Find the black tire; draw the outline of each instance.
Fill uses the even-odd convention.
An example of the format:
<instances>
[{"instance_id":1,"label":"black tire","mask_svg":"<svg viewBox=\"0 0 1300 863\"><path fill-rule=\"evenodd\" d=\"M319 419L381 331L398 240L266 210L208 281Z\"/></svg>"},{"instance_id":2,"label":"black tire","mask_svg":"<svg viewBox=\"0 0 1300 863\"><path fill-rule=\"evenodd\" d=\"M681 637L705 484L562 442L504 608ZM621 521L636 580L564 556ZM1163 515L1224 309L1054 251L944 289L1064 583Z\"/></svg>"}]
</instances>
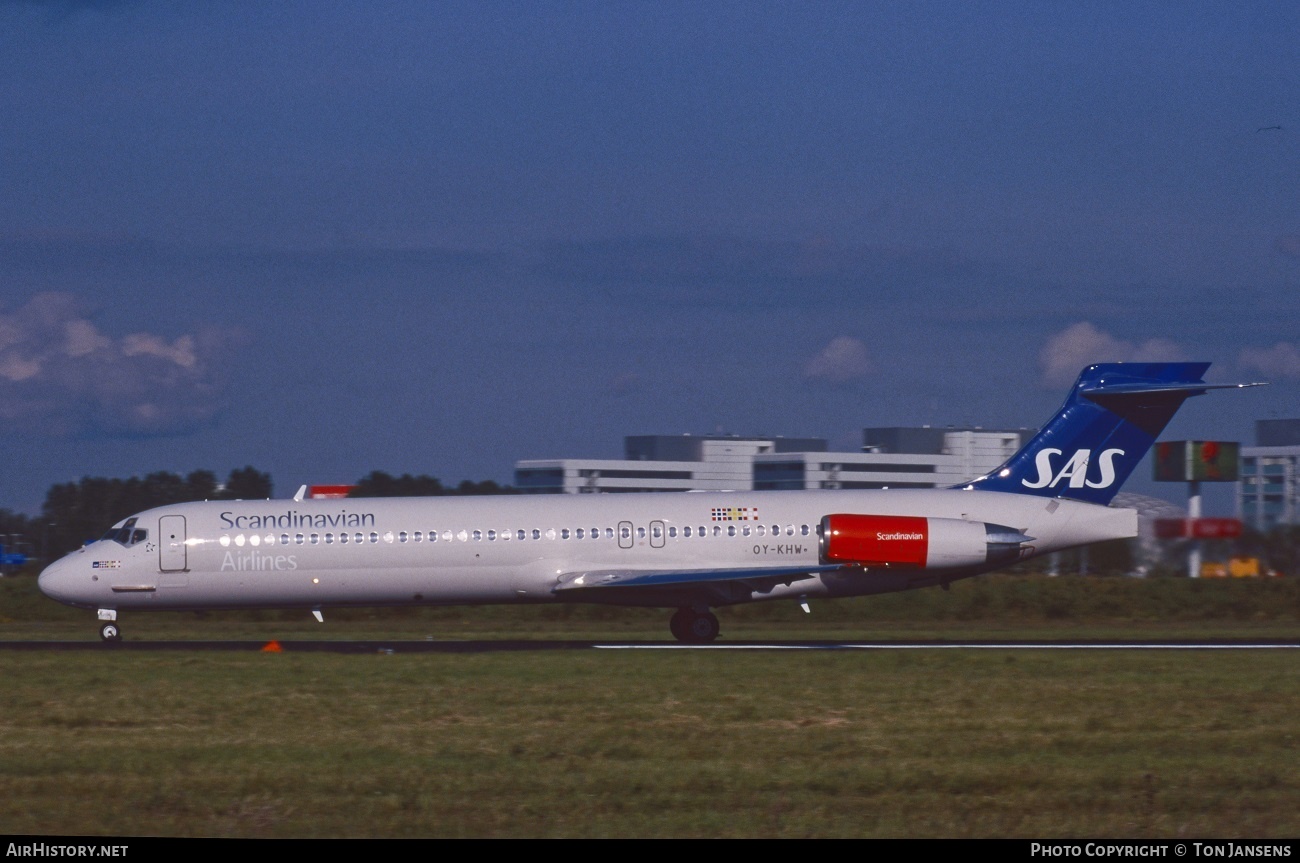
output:
<instances>
[{"instance_id":1,"label":"black tire","mask_svg":"<svg viewBox=\"0 0 1300 863\"><path fill-rule=\"evenodd\" d=\"M717 639L720 632L720 624L715 615L710 612L692 615L684 629L687 635L687 642L699 644L710 643Z\"/></svg>"},{"instance_id":2,"label":"black tire","mask_svg":"<svg viewBox=\"0 0 1300 863\"><path fill-rule=\"evenodd\" d=\"M687 624L692 612L688 609L678 609L671 617L669 624L670 632L677 641L688 641Z\"/></svg>"},{"instance_id":3,"label":"black tire","mask_svg":"<svg viewBox=\"0 0 1300 863\"><path fill-rule=\"evenodd\" d=\"M109 621L102 624L100 628L100 635L102 640L106 643L114 644L121 642L121 634L118 625L114 622Z\"/></svg>"}]
</instances>

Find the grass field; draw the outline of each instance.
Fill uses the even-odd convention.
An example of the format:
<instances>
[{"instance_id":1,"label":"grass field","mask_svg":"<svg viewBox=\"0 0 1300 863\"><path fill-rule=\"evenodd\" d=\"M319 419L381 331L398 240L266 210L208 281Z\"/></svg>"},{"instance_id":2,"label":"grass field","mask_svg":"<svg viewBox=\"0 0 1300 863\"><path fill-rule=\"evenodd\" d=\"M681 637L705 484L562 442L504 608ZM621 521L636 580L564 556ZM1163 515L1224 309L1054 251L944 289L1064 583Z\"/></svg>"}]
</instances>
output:
<instances>
[{"instance_id":1,"label":"grass field","mask_svg":"<svg viewBox=\"0 0 1300 863\"><path fill-rule=\"evenodd\" d=\"M1292 837L1300 833L1300 658L1297 652L943 651L922 652L572 651L505 654L267 654L0 651L0 833L287 837L588 837ZM986 579L940 591L814 605L811 617L787 606L754 606L724 615L724 635L735 638L942 633L1201 634L1297 634L1297 589L1293 582L1146 584L1125 579ZM351 636L582 638L592 633L667 639L660 612L560 608L353 612L330 615L324 628L298 615L136 615L127 621L131 639L169 631L202 637L286 637L289 632ZM33 597L25 578L0 581L0 637L94 637L93 617Z\"/></svg>"},{"instance_id":2,"label":"grass field","mask_svg":"<svg viewBox=\"0 0 1300 863\"><path fill-rule=\"evenodd\" d=\"M989 836L1280 837L1300 833L1300 676L1291 653L899 653L573 652L512 655L0 654L5 707L0 736L0 833L214 836Z\"/></svg>"}]
</instances>

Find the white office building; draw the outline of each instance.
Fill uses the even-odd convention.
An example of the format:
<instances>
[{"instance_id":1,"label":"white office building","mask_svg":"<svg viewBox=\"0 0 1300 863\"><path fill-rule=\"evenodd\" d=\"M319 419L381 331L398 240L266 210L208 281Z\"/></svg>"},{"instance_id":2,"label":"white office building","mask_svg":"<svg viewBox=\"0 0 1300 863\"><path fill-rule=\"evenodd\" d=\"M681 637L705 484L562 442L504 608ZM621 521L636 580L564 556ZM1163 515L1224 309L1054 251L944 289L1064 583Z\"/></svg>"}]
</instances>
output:
<instances>
[{"instance_id":1,"label":"white office building","mask_svg":"<svg viewBox=\"0 0 1300 863\"><path fill-rule=\"evenodd\" d=\"M753 460L760 455L798 450L824 451L827 443L822 439L712 435L651 436L625 437L625 459L573 459L521 460L515 465L515 486L526 493L582 493L753 489Z\"/></svg>"},{"instance_id":2,"label":"white office building","mask_svg":"<svg viewBox=\"0 0 1300 863\"><path fill-rule=\"evenodd\" d=\"M901 428L865 429L862 452L827 452L825 440L812 438L744 437L729 435L636 436L625 438L625 460L573 459L525 460L516 463L515 486L528 493L577 493L710 490L935 488L955 485L983 475L1002 464L1032 436L1034 429L988 430L977 428Z\"/></svg>"},{"instance_id":3,"label":"white office building","mask_svg":"<svg viewBox=\"0 0 1300 863\"><path fill-rule=\"evenodd\" d=\"M1300 418L1256 421L1256 446L1241 448L1240 480L1237 484L1237 517L1252 528L1264 532L1280 525L1295 525L1300 523Z\"/></svg>"}]
</instances>

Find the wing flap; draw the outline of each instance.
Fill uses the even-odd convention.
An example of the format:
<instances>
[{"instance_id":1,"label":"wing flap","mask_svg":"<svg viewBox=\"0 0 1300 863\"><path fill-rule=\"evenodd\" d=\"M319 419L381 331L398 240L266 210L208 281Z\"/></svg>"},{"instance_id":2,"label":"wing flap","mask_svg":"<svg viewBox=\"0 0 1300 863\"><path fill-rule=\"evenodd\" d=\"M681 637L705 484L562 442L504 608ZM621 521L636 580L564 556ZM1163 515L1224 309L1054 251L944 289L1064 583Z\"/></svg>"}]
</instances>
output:
<instances>
[{"instance_id":1,"label":"wing flap","mask_svg":"<svg viewBox=\"0 0 1300 863\"><path fill-rule=\"evenodd\" d=\"M628 591L699 586L743 585L751 589L762 590L778 584L787 584L814 577L819 573L852 568L839 564L817 566L736 568L688 570L606 570L566 573L552 590L559 595L583 592Z\"/></svg>"}]
</instances>

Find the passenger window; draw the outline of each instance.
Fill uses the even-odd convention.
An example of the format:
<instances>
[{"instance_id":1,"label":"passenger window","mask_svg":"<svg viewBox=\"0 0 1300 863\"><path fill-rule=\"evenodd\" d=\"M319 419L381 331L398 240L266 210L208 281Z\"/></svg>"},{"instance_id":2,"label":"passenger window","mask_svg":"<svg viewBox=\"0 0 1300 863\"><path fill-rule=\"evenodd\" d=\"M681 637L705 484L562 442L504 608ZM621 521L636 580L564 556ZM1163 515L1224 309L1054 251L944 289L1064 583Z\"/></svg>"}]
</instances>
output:
<instances>
[{"instance_id":1,"label":"passenger window","mask_svg":"<svg viewBox=\"0 0 1300 863\"><path fill-rule=\"evenodd\" d=\"M474 530L472 533L473 539L476 541L481 541L483 537L483 534L481 530Z\"/></svg>"},{"instance_id":2,"label":"passenger window","mask_svg":"<svg viewBox=\"0 0 1300 863\"><path fill-rule=\"evenodd\" d=\"M303 534L299 533L295 535L295 543L298 545L303 545L305 538Z\"/></svg>"},{"instance_id":3,"label":"passenger window","mask_svg":"<svg viewBox=\"0 0 1300 863\"><path fill-rule=\"evenodd\" d=\"M736 529L735 525L728 525L727 530L727 535L733 538L736 534Z\"/></svg>"},{"instance_id":4,"label":"passenger window","mask_svg":"<svg viewBox=\"0 0 1300 863\"><path fill-rule=\"evenodd\" d=\"M567 527L561 530L561 538L565 540L570 539L570 531Z\"/></svg>"},{"instance_id":5,"label":"passenger window","mask_svg":"<svg viewBox=\"0 0 1300 863\"><path fill-rule=\"evenodd\" d=\"M428 542L434 542L438 541L438 533L432 530L428 532Z\"/></svg>"},{"instance_id":6,"label":"passenger window","mask_svg":"<svg viewBox=\"0 0 1300 863\"><path fill-rule=\"evenodd\" d=\"M373 544L378 542L378 532L371 532L369 535L369 542Z\"/></svg>"},{"instance_id":7,"label":"passenger window","mask_svg":"<svg viewBox=\"0 0 1300 863\"><path fill-rule=\"evenodd\" d=\"M398 539L400 543L406 543L408 540L408 534L405 530L398 533Z\"/></svg>"},{"instance_id":8,"label":"passenger window","mask_svg":"<svg viewBox=\"0 0 1300 863\"><path fill-rule=\"evenodd\" d=\"M349 541L349 535L344 532L339 535L339 540L340 544L347 544Z\"/></svg>"},{"instance_id":9,"label":"passenger window","mask_svg":"<svg viewBox=\"0 0 1300 863\"><path fill-rule=\"evenodd\" d=\"M333 540L334 538L332 533L325 533L325 544L333 544Z\"/></svg>"},{"instance_id":10,"label":"passenger window","mask_svg":"<svg viewBox=\"0 0 1300 863\"><path fill-rule=\"evenodd\" d=\"M517 532L516 536L519 541L522 541L526 539L526 531L520 528Z\"/></svg>"},{"instance_id":11,"label":"passenger window","mask_svg":"<svg viewBox=\"0 0 1300 863\"><path fill-rule=\"evenodd\" d=\"M692 536L692 528L689 526L685 526L683 530L683 536L688 538Z\"/></svg>"},{"instance_id":12,"label":"passenger window","mask_svg":"<svg viewBox=\"0 0 1300 863\"><path fill-rule=\"evenodd\" d=\"M315 545L319 544L319 535L314 533L310 535L310 544Z\"/></svg>"}]
</instances>

